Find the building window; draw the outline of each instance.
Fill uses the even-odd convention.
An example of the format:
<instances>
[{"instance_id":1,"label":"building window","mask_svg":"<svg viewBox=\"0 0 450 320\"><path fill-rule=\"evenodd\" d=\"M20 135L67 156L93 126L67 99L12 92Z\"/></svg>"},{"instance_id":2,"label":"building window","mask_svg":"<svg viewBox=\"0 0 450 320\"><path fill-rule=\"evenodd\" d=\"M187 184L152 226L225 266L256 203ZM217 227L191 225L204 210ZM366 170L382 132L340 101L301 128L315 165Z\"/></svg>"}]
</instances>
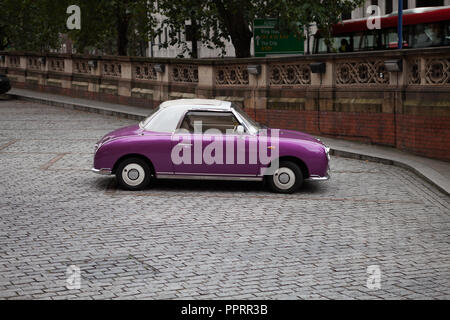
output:
<instances>
[{"instance_id":1,"label":"building window","mask_svg":"<svg viewBox=\"0 0 450 320\"><path fill-rule=\"evenodd\" d=\"M371 0L371 5L378 5L378 0Z\"/></svg>"},{"instance_id":2,"label":"building window","mask_svg":"<svg viewBox=\"0 0 450 320\"><path fill-rule=\"evenodd\" d=\"M389 14L393 12L393 0L386 0L386 14Z\"/></svg>"},{"instance_id":3,"label":"building window","mask_svg":"<svg viewBox=\"0 0 450 320\"><path fill-rule=\"evenodd\" d=\"M409 8L408 4L408 0L403 0L403 10L405 10Z\"/></svg>"},{"instance_id":4,"label":"building window","mask_svg":"<svg viewBox=\"0 0 450 320\"><path fill-rule=\"evenodd\" d=\"M444 6L444 0L417 0L416 2L416 6L419 7L427 7L440 6Z\"/></svg>"}]
</instances>

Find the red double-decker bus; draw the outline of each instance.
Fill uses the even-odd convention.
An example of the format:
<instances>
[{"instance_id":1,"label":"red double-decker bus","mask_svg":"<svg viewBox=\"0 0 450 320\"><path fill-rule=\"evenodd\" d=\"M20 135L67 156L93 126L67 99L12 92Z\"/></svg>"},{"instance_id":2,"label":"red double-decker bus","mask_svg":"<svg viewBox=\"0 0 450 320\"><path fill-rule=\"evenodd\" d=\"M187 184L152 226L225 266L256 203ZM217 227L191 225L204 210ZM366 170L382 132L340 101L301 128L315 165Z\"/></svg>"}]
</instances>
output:
<instances>
[{"instance_id":1,"label":"red double-decker bus","mask_svg":"<svg viewBox=\"0 0 450 320\"><path fill-rule=\"evenodd\" d=\"M394 49L398 48L398 35L397 31L398 15L396 12L380 18L381 28L370 30L367 25L368 18L353 20L347 20L333 26L332 33L331 46L327 46L325 39L321 36L319 30L315 35L313 50L314 54L325 53L354 52L360 51L383 50ZM403 14L403 48L420 48L429 47L450 46L450 6L445 7L438 7L420 8L405 10Z\"/></svg>"}]
</instances>

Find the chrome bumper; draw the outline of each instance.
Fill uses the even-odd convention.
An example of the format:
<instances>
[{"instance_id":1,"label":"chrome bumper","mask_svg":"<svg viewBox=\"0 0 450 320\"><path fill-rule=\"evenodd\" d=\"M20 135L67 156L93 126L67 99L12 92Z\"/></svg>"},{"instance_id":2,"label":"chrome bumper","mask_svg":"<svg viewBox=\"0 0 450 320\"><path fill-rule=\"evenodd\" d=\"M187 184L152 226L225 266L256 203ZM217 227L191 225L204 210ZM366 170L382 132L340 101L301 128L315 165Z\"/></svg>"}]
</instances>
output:
<instances>
[{"instance_id":1,"label":"chrome bumper","mask_svg":"<svg viewBox=\"0 0 450 320\"><path fill-rule=\"evenodd\" d=\"M111 175L112 173L113 172L109 169L100 169L92 168L91 171L97 174L104 175Z\"/></svg>"},{"instance_id":2,"label":"chrome bumper","mask_svg":"<svg viewBox=\"0 0 450 320\"><path fill-rule=\"evenodd\" d=\"M317 175L312 175L308 178L304 180L306 181L326 181L330 179L330 168L328 164L326 175L322 177ZM327 156L330 161L329 152L329 147L327 151Z\"/></svg>"},{"instance_id":3,"label":"chrome bumper","mask_svg":"<svg viewBox=\"0 0 450 320\"><path fill-rule=\"evenodd\" d=\"M314 175L309 177L310 178L305 179L305 181L326 181L330 179L330 176L327 172L327 175L325 177L315 176Z\"/></svg>"}]
</instances>

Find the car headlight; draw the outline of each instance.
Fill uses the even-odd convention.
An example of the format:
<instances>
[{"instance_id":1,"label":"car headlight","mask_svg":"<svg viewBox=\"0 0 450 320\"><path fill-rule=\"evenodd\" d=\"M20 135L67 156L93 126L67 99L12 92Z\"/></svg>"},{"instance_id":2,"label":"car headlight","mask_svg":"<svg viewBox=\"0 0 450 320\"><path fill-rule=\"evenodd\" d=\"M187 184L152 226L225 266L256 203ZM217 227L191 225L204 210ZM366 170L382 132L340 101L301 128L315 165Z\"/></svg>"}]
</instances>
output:
<instances>
[{"instance_id":1,"label":"car headlight","mask_svg":"<svg viewBox=\"0 0 450 320\"><path fill-rule=\"evenodd\" d=\"M331 159L330 156L329 152L330 154L330 148L326 146L324 146L326 154L328 161L332 160Z\"/></svg>"},{"instance_id":2,"label":"car headlight","mask_svg":"<svg viewBox=\"0 0 450 320\"><path fill-rule=\"evenodd\" d=\"M101 139L101 140L96 143L94 148L94 152L98 152L96 151L104 144L108 141L111 140L112 137L110 136L106 136Z\"/></svg>"}]
</instances>

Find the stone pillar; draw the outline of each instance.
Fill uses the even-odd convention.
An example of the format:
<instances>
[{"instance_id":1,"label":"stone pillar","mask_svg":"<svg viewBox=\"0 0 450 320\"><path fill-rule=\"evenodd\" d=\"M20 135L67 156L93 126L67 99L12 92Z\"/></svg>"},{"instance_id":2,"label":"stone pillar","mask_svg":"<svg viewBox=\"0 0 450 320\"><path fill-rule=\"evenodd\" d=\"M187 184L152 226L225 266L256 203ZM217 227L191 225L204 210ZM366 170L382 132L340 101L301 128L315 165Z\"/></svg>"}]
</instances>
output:
<instances>
[{"instance_id":1,"label":"stone pillar","mask_svg":"<svg viewBox=\"0 0 450 320\"><path fill-rule=\"evenodd\" d=\"M20 68L26 70L27 68L27 57L25 56L20 56Z\"/></svg>"},{"instance_id":2,"label":"stone pillar","mask_svg":"<svg viewBox=\"0 0 450 320\"><path fill-rule=\"evenodd\" d=\"M73 60L68 58L65 58L64 61L64 67L65 79L62 80L62 88L69 89L71 88L71 81L73 70Z\"/></svg>"},{"instance_id":3,"label":"stone pillar","mask_svg":"<svg viewBox=\"0 0 450 320\"><path fill-rule=\"evenodd\" d=\"M389 72L389 85L391 86L395 86L399 87L406 86L408 83L408 71L409 65L408 67L408 62L406 59L402 59L402 72Z\"/></svg>"},{"instance_id":4,"label":"stone pillar","mask_svg":"<svg viewBox=\"0 0 450 320\"><path fill-rule=\"evenodd\" d=\"M268 64L261 64L261 72L259 75L249 74L249 86L251 90L251 97L244 100L244 104L246 108L259 109L267 109L268 100L267 95L267 90L269 86L270 82L270 72Z\"/></svg>"},{"instance_id":5,"label":"stone pillar","mask_svg":"<svg viewBox=\"0 0 450 320\"><path fill-rule=\"evenodd\" d=\"M121 76L118 82L118 95L123 96L129 97L131 96L131 92L132 70L132 66L131 62L121 62Z\"/></svg>"},{"instance_id":6,"label":"stone pillar","mask_svg":"<svg viewBox=\"0 0 450 320\"><path fill-rule=\"evenodd\" d=\"M206 98L204 99L214 98L215 94L214 95L215 81L215 73L213 65L198 65L198 85L196 91L196 96L199 98Z\"/></svg>"},{"instance_id":7,"label":"stone pillar","mask_svg":"<svg viewBox=\"0 0 450 320\"><path fill-rule=\"evenodd\" d=\"M43 56L38 58L41 59L41 65L40 69L41 73L39 73L38 80L38 84L43 87L45 87L47 84L48 73L49 67L49 62L48 57ZM43 63L42 65L42 61L45 61L44 65Z\"/></svg>"},{"instance_id":8,"label":"stone pillar","mask_svg":"<svg viewBox=\"0 0 450 320\"><path fill-rule=\"evenodd\" d=\"M154 91L153 95L153 99L154 101L158 101L160 103L169 99L169 76L171 71L171 67L173 67L169 64L165 64L164 72L161 73L157 72L157 77L158 85Z\"/></svg>"},{"instance_id":9,"label":"stone pillar","mask_svg":"<svg viewBox=\"0 0 450 320\"><path fill-rule=\"evenodd\" d=\"M25 56L20 56L19 59L20 62L19 67L21 70L17 72L17 71L14 72L15 76L15 81L22 83L25 83L26 81L27 67L27 57Z\"/></svg>"},{"instance_id":10,"label":"stone pillar","mask_svg":"<svg viewBox=\"0 0 450 320\"><path fill-rule=\"evenodd\" d=\"M309 110L328 111L333 111L333 90L335 83L335 63L332 61L316 61L319 62L325 62L326 66L325 73L311 73L311 82L312 92L307 95L309 101L306 101L305 107Z\"/></svg>"},{"instance_id":11,"label":"stone pillar","mask_svg":"<svg viewBox=\"0 0 450 320\"><path fill-rule=\"evenodd\" d=\"M419 69L421 81L421 85L426 85L426 59L424 57L420 57L419 60Z\"/></svg>"},{"instance_id":12,"label":"stone pillar","mask_svg":"<svg viewBox=\"0 0 450 320\"><path fill-rule=\"evenodd\" d=\"M88 80L88 91L91 92L100 92L100 87L101 77L103 65L103 61L99 60L91 59L97 61L97 67L91 69L91 75L95 77L94 78Z\"/></svg>"}]
</instances>

